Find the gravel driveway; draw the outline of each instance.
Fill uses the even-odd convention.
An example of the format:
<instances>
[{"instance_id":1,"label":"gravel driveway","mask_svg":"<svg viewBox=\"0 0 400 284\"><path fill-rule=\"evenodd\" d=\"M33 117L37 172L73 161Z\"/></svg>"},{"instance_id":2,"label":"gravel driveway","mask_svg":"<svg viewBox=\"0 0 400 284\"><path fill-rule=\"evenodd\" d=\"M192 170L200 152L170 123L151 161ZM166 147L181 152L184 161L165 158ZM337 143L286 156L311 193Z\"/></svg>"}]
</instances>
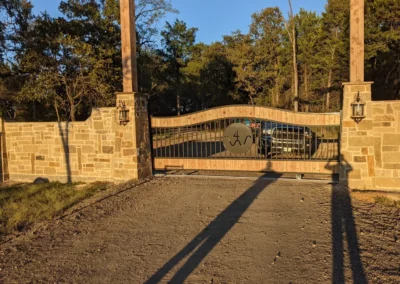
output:
<instances>
[{"instance_id":1,"label":"gravel driveway","mask_svg":"<svg viewBox=\"0 0 400 284\"><path fill-rule=\"evenodd\" d=\"M47 223L0 246L0 283L211 283L345 283L400 283L400 231L399 210L353 200L347 191L323 182L301 181L272 181L259 179L156 178L150 181L86 207L60 220Z\"/></svg>"}]
</instances>

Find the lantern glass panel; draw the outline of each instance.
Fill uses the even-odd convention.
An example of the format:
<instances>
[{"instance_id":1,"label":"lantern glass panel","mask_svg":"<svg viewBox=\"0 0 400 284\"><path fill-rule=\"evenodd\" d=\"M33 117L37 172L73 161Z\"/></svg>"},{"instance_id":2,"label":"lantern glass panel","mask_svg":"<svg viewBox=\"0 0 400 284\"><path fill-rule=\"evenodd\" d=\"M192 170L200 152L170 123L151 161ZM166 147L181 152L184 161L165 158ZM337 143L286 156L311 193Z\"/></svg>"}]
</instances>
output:
<instances>
[{"instance_id":1,"label":"lantern glass panel","mask_svg":"<svg viewBox=\"0 0 400 284\"><path fill-rule=\"evenodd\" d=\"M364 116L364 106L365 105L361 104L359 106L359 112L361 116Z\"/></svg>"},{"instance_id":2,"label":"lantern glass panel","mask_svg":"<svg viewBox=\"0 0 400 284\"><path fill-rule=\"evenodd\" d=\"M363 116L364 112L363 109L363 105L359 104L354 104L353 107L353 115L356 116Z\"/></svg>"},{"instance_id":3,"label":"lantern glass panel","mask_svg":"<svg viewBox=\"0 0 400 284\"><path fill-rule=\"evenodd\" d=\"M128 110L124 109L120 110L120 114L119 112L120 118L119 116L120 121L127 121L128 115Z\"/></svg>"}]
</instances>

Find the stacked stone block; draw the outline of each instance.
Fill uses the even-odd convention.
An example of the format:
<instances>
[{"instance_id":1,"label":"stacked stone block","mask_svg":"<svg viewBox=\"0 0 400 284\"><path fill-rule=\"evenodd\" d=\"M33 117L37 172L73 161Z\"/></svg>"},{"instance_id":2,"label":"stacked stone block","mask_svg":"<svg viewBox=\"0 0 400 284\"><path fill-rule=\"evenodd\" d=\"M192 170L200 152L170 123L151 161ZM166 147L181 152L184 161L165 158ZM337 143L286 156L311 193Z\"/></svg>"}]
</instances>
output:
<instances>
[{"instance_id":1,"label":"stacked stone block","mask_svg":"<svg viewBox=\"0 0 400 284\"><path fill-rule=\"evenodd\" d=\"M341 141L341 168L340 181L351 188L364 189L400 189L400 158L399 154L400 146L400 102L392 101L372 102L371 97L371 82L363 83L344 83L343 115ZM366 116L358 125L351 117L352 113L351 104L356 98L359 92L360 97L366 104L365 108Z\"/></svg>"},{"instance_id":2,"label":"stacked stone block","mask_svg":"<svg viewBox=\"0 0 400 284\"><path fill-rule=\"evenodd\" d=\"M375 187L374 142L372 116L371 83L368 82L364 83L344 83L343 115L341 139L341 170L340 179L341 183L353 188L366 189ZM356 100L358 93L366 104L365 108L366 116L358 125L351 117L352 113L351 103Z\"/></svg>"},{"instance_id":3,"label":"stacked stone block","mask_svg":"<svg viewBox=\"0 0 400 284\"><path fill-rule=\"evenodd\" d=\"M147 102L144 96L131 93L117 95L117 101L124 100L130 112L129 123L125 126L120 124L118 118L118 110L114 108L107 108L93 109L91 117L86 122L64 122L28 123L2 122L2 176L12 180L33 181L38 178L68 182L89 181L101 181L120 182L147 177L152 174L151 151L149 140L149 129L147 113Z\"/></svg>"},{"instance_id":4,"label":"stacked stone block","mask_svg":"<svg viewBox=\"0 0 400 284\"><path fill-rule=\"evenodd\" d=\"M51 180L68 181L91 181L100 180L113 181L113 164L114 148L115 108L103 108L101 109L93 109L92 115L86 122L69 122L23 123L5 122L3 135L6 155L8 160L8 170L9 178L13 180L23 180L32 181L38 178L46 178Z\"/></svg>"},{"instance_id":5,"label":"stacked stone block","mask_svg":"<svg viewBox=\"0 0 400 284\"><path fill-rule=\"evenodd\" d=\"M132 93L119 93L117 96L117 102L123 101L129 110L129 123L125 126L121 125L117 126L115 144L117 150L115 154L115 165L114 178L118 181L126 181L128 176L134 179L144 178L152 175L152 166L151 151L148 114L147 103L147 99L145 95Z\"/></svg>"},{"instance_id":6,"label":"stacked stone block","mask_svg":"<svg viewBox=\"0 0 400 284\"><path fill-rule=\"evenodd\" d=\"M374 139L375 163L376 173L375 184L376 188L389 189L400 189L400 101L382 101L380 102L372 102L373 131Z\"/></svg>"}]
</instances>

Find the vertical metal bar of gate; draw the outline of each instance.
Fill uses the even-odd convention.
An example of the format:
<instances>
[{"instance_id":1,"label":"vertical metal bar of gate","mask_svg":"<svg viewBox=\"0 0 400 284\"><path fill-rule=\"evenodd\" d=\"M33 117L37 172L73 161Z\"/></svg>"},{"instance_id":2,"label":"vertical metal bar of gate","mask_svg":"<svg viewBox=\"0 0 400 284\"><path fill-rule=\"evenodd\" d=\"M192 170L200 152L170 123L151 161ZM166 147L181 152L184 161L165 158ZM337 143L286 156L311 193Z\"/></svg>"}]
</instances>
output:
<instances>
[{"instance_id":1,"label":"vertical metal bar of gate","mask_svg":"<svg viewBox=\"0 0 400 284\"><path fill-rule=\"evenodd\" d=\"M198 125L195 125L196 129L195 131L196 133L196 144L195 142L196 147L195 151L196 155L196 158L198 158L198 152L199 154L198 147Z\"/></svg>"},{"instance_id":2,"label":"vertical metal bar of gate","mask_svg":"<svg viewBox=\"0 0 400 284\"><path fill-rule=\"evenodd\" d=\"M265 122L266 128L265 126L266 130L266 134L262 133L262 137L264 137L265 143L264 141L265 145L265 155L267 159L271 159L272 157L272 152L270 157L268 154L269 154L268 151L268 140L267 142L268 135L267 137L268 133L268 126L273 124L271 123L273 122L267 121ZM270 152L271 150L273 148L270 148ZM271 134L272 137L272 132L270 132ZM264 136L265 134L265 138Z\"/></svg>"},{"instance_id":3,"label":"vertical metal bar of gate","mask_svg":"<svg viewBox=\"0 0 400 284\"><path fill-rule=\"evenodd\" d=\"M191 139L190 143L191 153L191 158L195 157L194 156L193 150L194 144L194 138L193 129L193 125L191 125L190 128Z\"/></svg>"},{"instance_id":4,"label":"vertical metal bar of gate","mask_svg":"<svg viewBox=\"0 0 400 284\"><path fill-rule=\"evenodd\" d=\"M260 120L258 120L258 126L259 130L258 128L257 147L257 154L259 154L259 159L263 159L262 146L261 140L262 134L262 121Z\"/></svg>"},{"instance_id":5,"label":"vertical metal bar of gate","mask_svg":"<svg viewBox=\"0 0 400 284\"><path fill-rule=\"evenodd\" d=\"M148 128L149 134L149 142L151 146L150 156L152 167L152 174L154 173L155 169L155 157L153 141L153 133L151 111L150 106L150 102L148 99L147 104L147 115L149 130Z\"/></svg>"},{"instance_id":6,"label":"vertical metal bar of gate","mask_svg":"<svg viewBox=\"0 0 400 284\"><path fill-rule=\"evenodd\" d=\"M217 123L218 122L214 121L214 148L215 150L214 155L217 155Z\"/></svg>"},{"instance_id":7,"label":"vertical metal bar of gate","mask_svg":"<svg viewBox=\"0 0 400 284\"><path fill-rule=\"evenodd\" d=\"M203 137L203 129L204 125L202 124L200 124L200 157L204 158L203 149L204 144Z\"/></svg>"},{"instance_id":8,"label":"vertical metal bar of gate","mask_svg":"<svg viewBox=\"0 0 400 284\"><path fill-rule=\"evenodd\" d=\"M342 121L342 113L341 118L340 125L298 125L284 121L263 121L256 118L235 117L210 120L206 122L201 122L197 125L183 125L180 127L161 127L151 128L150 132L152 149L151 153L153 158L193 158L222 159L220 158L243 160L281 160L286 162L305 161L313 161L336 160L340 161L341 158L340 153ZM231 152L223 146L223 131L230 125L237 123L242 123L247 125L250 121L250 127L253 134L253 140L251 144L250 150L245 153L241 154Z\"/></svg>"}]
</instances>

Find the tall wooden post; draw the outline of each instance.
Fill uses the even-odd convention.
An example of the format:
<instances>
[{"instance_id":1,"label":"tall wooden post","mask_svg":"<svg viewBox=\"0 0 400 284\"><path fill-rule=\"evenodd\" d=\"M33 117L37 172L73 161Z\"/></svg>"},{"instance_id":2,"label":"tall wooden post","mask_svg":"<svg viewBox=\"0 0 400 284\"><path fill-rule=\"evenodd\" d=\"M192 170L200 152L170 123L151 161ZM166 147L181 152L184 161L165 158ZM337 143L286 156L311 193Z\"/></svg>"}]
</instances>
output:
<instances>
[{"instance_id":1,"label":"tall wooden post","mask_svg":"<svg viewBox=\"0 0 400 284\"><path fill-rule=\"evenodd\" d=\"M354 83L359 82L364 82L364 4L364 0L350 0L350 64L350 82Z\"/></svg>"},{"instance_id":2,"label":"tall wooden post","mask_svg":"<svg viewBox=\"0 0 400 284\"><path fill-rule=\"evenodd\" d=\"M127 123L116 125L114 164L114 179L117 181L124 181L134 179L143 179L152 175L152 161L151 156L152 146L150 143L150 135L149 120L147 106L147 97L143 94L138 93L138 82L137 69L136 46L135 6L134 0L120 0L121 36L121 43L123 74L123 93L117 93L117 106L123 107L129 110L129 120ZM117 108L116 121L118 118L118 110Z\"/></svg>"},{"instance_id":3,"label":"tall wooden post","mask_svg":"<svg viewBox=\"0 0 400 284\"><path fill-rule=\"evenodd\" d=\"M123 93L135 92L134 93L138 92L137 66L136 49L136 37L135 14L135 5L134 0L120 0L120 7L121 29L121 42L123 74Z\"/></svg>"}]
</instances>

